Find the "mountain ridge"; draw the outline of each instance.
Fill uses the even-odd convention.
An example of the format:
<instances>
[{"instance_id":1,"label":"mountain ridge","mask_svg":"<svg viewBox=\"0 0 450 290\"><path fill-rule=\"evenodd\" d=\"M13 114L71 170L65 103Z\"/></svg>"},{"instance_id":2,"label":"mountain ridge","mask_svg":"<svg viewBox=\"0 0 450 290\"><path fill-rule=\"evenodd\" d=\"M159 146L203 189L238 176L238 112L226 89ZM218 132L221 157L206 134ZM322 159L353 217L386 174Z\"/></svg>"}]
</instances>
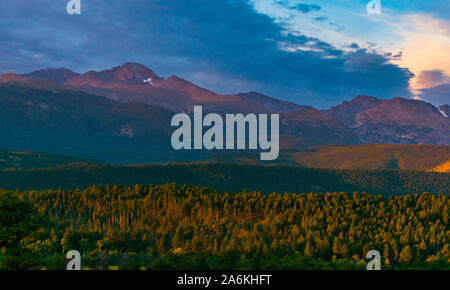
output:
<instances>
[{"instance_id":1,"label":"mountain ridge","mask_svg":"<svg viewBox=\"0 0 450 290\"><path fill-rule=\"evenodd\" d=\"M90 131L89 124L107 124L109 135L124 137L130 143L122 148L116 143L114 148L128 151L125 155L131 156L133 151L143 149L142 144L138 146L140 136L145 139L143 132L149 136L157 135L164 139L165 149L160 152L154 152L153 156L169 154L167 161L174 160L172 154L167 151L170 142L170 115L181 112L191 114L194 106L202 105L204 113L217 113L223 115L229 113L280 114L280 149L286 150L325 145L354 145L376 143L399 144L427 144L450 145L450 122L447 114L450 108L448 105L437 107L422 101L399 98L388 100L362 95L326 110L319 110L312 107L285 101L254 92L226 95L221 95L174 75L166 79L157 75L154 71L140 64L134 63L126 63L101 72L89 71L83 74L74 73L66 69L46 69L23 75L11 74L0 75L0 113L11 118L4 120L5 130L9 132L8 127L20 129L10 133L8 138L13 148L32 150L46 149L47 147L27 148L33 141L27 140L24 132L19 139L21 130L32 136L38 137L47 136L54 127L50 120L57 123L64 124L76 135L81 134L61 113L69 109L71 118L75 118L74 112L78 111L85 131ZM127 157L114 161L123 162L149 162L152 158L131 159ZM17 116L24 116L33 126L27 128ZM79 156L110 161L112 159L86 155ZM39 100L30 100L29 95L40 95ZM13 102L16 115L12 115L9 111ZM70 134L59 127L58 134ZM58 103L67 99L68 103L63 107ZM111 113L111 108L115 108L116 113ZM143 120L152 120L144 125ZM111 105L103 105L109 100ZM97 134L105 134L101 129ZM44 135L35 135L37 131ZM157 116L164 116L160 121ZM72 153L66 150L61 153ZM15 135L19 140L13 140Z\"/></svg>"}]
</instances>

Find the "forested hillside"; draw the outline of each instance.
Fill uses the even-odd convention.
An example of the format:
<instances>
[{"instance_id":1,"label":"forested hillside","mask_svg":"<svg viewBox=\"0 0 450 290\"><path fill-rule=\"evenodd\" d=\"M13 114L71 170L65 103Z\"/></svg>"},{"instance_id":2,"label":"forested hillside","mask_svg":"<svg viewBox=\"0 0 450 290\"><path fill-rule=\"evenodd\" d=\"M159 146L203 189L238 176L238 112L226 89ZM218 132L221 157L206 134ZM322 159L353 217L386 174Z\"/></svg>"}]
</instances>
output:
<instances>
[{"instance_id":1,"label":"forested hillside","mask_svg":"<svg viewBox=\"0 0 450 290\"><path fill-rule=\"evenodd\" d=\"M0 188L15 190L36 189L66 189L85 188L91 185L102 185L113 184L127 186L133 186L137 184L161 184L171 182L200 186L209 186L216 189L237 192L244 189L261 191L265 193L280 192L305 192L364 191L385 196L427 192L439 194L450 194L450 174L433 172L386 170L347 170L315 169L287 166L258 166L208 163L187 163L182 164L119 166L108 165L80 164L51 168L16 171L0 171Z\"/></svg>"},{"instance_id":2,"label":"forested hillside","mask_svg":"<svg viewBox=\"0 0 450 290\"><path fill-rule=\"evenodd\" d=\"M295 165L307 167L318 168L351 169L388 169L411 170L430 170L450 160L450 146L422 145L371 144L367 145L349 146L321 146L288 150L282 150L278 159L270 163L275 164L280 164ZM267 164L267 161L260 161L259 153L241 152L230 152L226 153L219 153L208 157L206 160L239 164Z\"/></svg>"},{"instance_id":3,"label":"forested hillside","mask_svg":"<svg viewBox=\"0 0 450 290\"><path fill-rule=\"evenodd\" d=\"M40 168L84 162L85 163L101 163L100 161L84 159L82 158L63 155L44 153L34 152L15 150L8 150L0 149L0 169L25 169Z\"/></svg>"},{"instance_id":4,"label":"forested hillside","mask_svg":"<svg viewBox=\"0 0 450 290\"><path fill-rule=\"evenodd\" d=\"M167 185L124 187L117 186L97 187L72 191L52 191L0 192L0 235L6 239L1 239L0 268L64 269L66 263L65 254L70 250L81 251L83 268L96 269L364 269L366 264L365 255L369 250L381 251L383 269L450 269L449 195L424 194L385 198L364 193L294 194L263 194L256 192L227 193L207 188ZM16 217L14 224L5 222L12 216Z\"/></svg>"}]
</instances>

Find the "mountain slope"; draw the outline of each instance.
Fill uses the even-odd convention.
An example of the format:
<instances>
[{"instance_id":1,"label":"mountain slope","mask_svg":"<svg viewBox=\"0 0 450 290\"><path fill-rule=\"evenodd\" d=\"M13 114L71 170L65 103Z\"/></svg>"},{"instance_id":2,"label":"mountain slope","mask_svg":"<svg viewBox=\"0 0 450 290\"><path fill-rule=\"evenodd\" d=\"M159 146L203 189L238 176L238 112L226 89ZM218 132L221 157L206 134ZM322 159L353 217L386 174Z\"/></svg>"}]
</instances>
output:
<instances>
[{"instance_id":1,"label":"mountain slope","mask_svg":"<svg viewBox=\"0 0 450 290\"><path fill-rule=\"evenodd\" d=\"M34 89L13 84L0 84L0 134L4 137L0 139L0 147L31 151L50 152L73 155L113 162L151 162L175 160L179 158L188 158L188 151L182 157L171 148L170 141L171 129L170 120L174 113L164 108L136 103L121 104L106 98L75 91L49 91Z\"/></svg>"},{"instance_id":2,"label":"mountain slope","mask_svg":"<svg viewBox=\"0 0 450 290\"><path fill-rule=\"evenodd\" d=\"M47 79L27 76L9 73L7 74L0 74L0 84L4 84L13 85L19 87L37 89L49 91L54 91L68 88L67 86L61 83L57 83L53 81Z\"/></svg>"},{"instance_id":3,"label":"mountain slope","mask_svg":"<svg viewBox=\"0 0 450 290\"><path fill-rule=\"evenodd\" d=\"M148 85L159 83L162 79L157 76L156 73L141 64L128 62L121 66L118 66L111 69L98 72L92 70L76 77L70 79L65 83L74 86L82 86L103 87L125 85L136 85L143 86L147 83Z\"/></svg>"},{"instance_id":4,"label":"mountain slope","mask_svg":"<svg viewBox=\"0 0 450 290\"><path fill-rule=\"evenodd\" d=\"M202 105L206 111L221 113L247 113L254 112L261 113L270 111L265 106L238 95L221 95L206 89L200 87L179 77L174 75L166 79L159 77L155 72L140 64L136 63L125 63L124 65L115 67L111 69L102 71L91 71L67 79L64 83L74 89L107 97L120 102L138 102L150 105L154 105L163 106L171 110L182 112L191 112L194 105ZM39 71L28 74L28 76L42 78L49 80L55 81L53 75L48 73L46 74Z\"/></svg>"},{"instance_id":5,"label":"mountain slope","mask_svg":"<svg viewBox=\"0 0 450 290\"><path fill-rule=\"evenodd\" d=\"M305 107L304 109L297 112L283 115L280 121L282 140L282 148L286 149L318 145L325 145L329 144L338 145L347 145L360 144L361 142L356 134L350 130L339 120L319 110L309 107Z\"/></svg>"},{"instance_id":6,"label":"mountain slope","mask_svg":"<svg viewBox=\"0 0 450 290\"><path fill-rule=\"evenodd\" d=\"M439 108L423 101L399 98L395 98L391 100L382 100L367 96L359 96L351 101L343 103L326 111L330 115L339 119L357 134L364 143L420 144L425 144L450 145L450 119L446 113L448 106L444 105Z\"/></svg>"},{"instance_id":7,"label":"mountain slope","mask_svg":"<svg viewBox=\"0 0 450 290\"><path fill-rule=\"evenodd\" d=\"M352 126L354 124L356 115L367 110L372 108L380 104L385 102L385 100L381 100L370 96L361 95L350 101L346 101L339 105L331 107L327 112L331 115L340 120L348 126Z\"/></svg>"},{"instance_id":8,"label":"mountain slope","mask_svg":"<svg viewBox=\"0 0 450 290\"><path fill-rule=\"evenodd\" d=\"M301 106L297 104L290 102L283 101L254 92L250 92L248 93L244 93L238 94L248 100L259 103L261 105L274 112L289 113L296 112L301 110L305 108L305 106Z\"/></svg>"},{"instance_id":9,"label":"mountain slope","mask_svg":"<svg viewBox=\"0 0 450 290\"><path fill-rule=\"evenodd\" d=\"M54 69L48 68L46 69L40 70L24 75L30 77L53 81L56 82L60 83L64 83L80 75L71 71L67 69Z\"/></svg>"},{"instance_id":10,"label":"mountain slope","mask_svg":"<svg viewBox=\"0 0 450 290\"><path fill-rule=\"evenodd\" d=\"M437 108L430 104L421 101L396 98L380 104L370 109L356 115L353 127L362 140L368 143L386 143L409 144L436 144L441 145L450 144L450 123L449 118L442 115Z\"/></svg>"},{"instance_id":11,"label":"mountain slope","mask_svg":"<svg viewBox=\"0 0 450 290\"><path fill-rule=\"evenodd\" d=\"M221 114L232 113L266 113L271 111L259 103L247 99L239 95L221 95L214 92L198 86L177 76L174 75L154 86L160 89L165 89L171 91L176 91L184 94L188 96L190 101L190 106L184 109L188 112L192 111L194 105L202 105L205 111Z\"/></svg>"}]
</instances>

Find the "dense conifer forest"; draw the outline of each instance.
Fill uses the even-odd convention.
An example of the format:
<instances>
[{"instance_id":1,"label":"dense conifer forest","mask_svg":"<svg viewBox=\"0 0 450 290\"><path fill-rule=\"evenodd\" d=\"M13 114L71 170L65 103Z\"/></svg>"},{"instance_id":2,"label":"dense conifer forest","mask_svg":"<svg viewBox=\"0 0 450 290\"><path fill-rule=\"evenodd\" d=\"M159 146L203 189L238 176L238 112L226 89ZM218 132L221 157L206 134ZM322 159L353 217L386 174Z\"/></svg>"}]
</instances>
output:
<instances>
[{"instance_id":1,"label":"dense conifer forest","mask_svg":"<svg viewBox=\"0 0 450 290\"><path fill-rule=\"evenodd\" d=\"M82 266L86 269L364 269L366 265L365 254L374 249L381 252L383 269L450 269L449 224L450 200L448 195L425 193L386 197L362 193L281 193L264 194L258 190L234 193L170 183L163 185L137 185L133 187L111 186L92 186L84 190L0 191L0 269L64 269L66 264L65 254L70 250L78 250L82 255Z\"/></svg>"},{"instance_id":2,"label":"dense conifer forest","mask_svg":"<svg viewBox=\"0 0 450 290\"><path fill-rule=\"evenodd\" d=\"M194 163L147 165L130 165L124 166L81 163L50 168L22 170L6 170L0 171L0 188L15 190L42 189L68 189L85 188L92 185L114 185L133 186L137 184L161 184L173 182L179 184L194 185L202 187L207 186L220 190L238 192L244 189L261 191L265 193L280 192L294 192L298 193L309 192L345 192L363 191L386 196L428 192L436 194L450 194L450 174L433 172L395 170L346 170L306 168L293 166L269 166L241 165L210 163Z\"/></svg>"}]
</instances>

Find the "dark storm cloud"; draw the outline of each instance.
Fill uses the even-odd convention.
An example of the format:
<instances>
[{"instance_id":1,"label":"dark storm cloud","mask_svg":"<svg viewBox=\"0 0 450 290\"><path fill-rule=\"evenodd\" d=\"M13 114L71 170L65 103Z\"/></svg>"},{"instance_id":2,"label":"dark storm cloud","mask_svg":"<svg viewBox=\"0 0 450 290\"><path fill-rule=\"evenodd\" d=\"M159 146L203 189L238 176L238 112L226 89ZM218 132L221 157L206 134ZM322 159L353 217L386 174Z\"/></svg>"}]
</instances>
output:
<instances>
[{"instance_id":1,"label":"dark storm cloud","mask_svg":"<svg viewBox=\"0 0 450 290\"><path fill-rule=\"evenodd\" d=\"M232 93L254 90L276 97L292 100L300 103L325 107L360 94L367 94L382 97L409 96L408 83L412 73L389 63L387 57L359 49L353 52L344 52L323 41L305 36L286 32L284 28L266 15L258 14L247 1L229 0L208 1L204 0L140 0L130 1L112 0L106 1L82 0L82 16L70 16L65 13L66 0L1 0L0 5L0 63L0 71L26 72L45 67L65 67L81 72L90 69L104 69L129 61L141 62L164 76L174 73L208 88L224 93Z\"/></svg>"}]
</instances>

